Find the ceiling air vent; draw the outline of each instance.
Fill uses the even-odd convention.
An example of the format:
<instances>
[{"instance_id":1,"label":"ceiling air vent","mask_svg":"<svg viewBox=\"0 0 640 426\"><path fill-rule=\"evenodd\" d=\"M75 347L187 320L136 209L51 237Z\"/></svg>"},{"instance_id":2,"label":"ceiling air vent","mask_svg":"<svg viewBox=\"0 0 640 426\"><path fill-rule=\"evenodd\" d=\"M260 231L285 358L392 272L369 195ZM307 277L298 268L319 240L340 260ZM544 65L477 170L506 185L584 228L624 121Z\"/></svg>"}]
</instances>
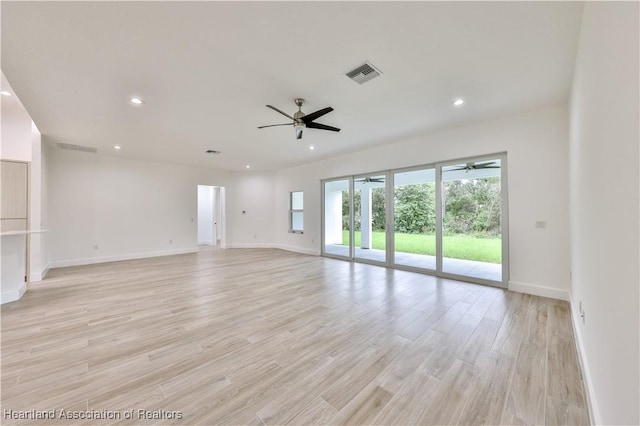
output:
<instances>
[{"instance_id":1,"label":"ceiling air vent","mask_svg":"<svg viewBox=\"0 0 640 426\"><path fill-rule=\"evenodd\" d=\"M362 84L379 76L383 73L380 71L371 64L366 61L364 64L347 73L346 76L347 76L359 84Z\"/></svg>"},{"instance_id":2,"label":"ceiling air vent","mask_svg":"<svg viewBox=\"0 0 640 426\"><path fill-rule=\"evenodd\" d=\"M56 143L57 147L63 149L93 153L97 153L97 148L78 145L63 143Z\"/></svg>"}]
</instances>

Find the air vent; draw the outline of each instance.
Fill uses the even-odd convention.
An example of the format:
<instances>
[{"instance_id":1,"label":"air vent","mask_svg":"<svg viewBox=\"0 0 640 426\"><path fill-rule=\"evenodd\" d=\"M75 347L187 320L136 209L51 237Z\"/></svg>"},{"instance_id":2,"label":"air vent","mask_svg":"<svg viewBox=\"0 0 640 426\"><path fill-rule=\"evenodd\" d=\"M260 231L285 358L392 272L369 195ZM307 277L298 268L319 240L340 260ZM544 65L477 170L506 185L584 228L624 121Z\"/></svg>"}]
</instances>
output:
<instances>
[{"instance_id":1,"label":"air vent","mask_svg":"<svg viewBox=\"0 0 640 426\"><path fill-rule=\"evenodd\" d=\"M221 152L216 150L212 150L210 149L205 152L208 154L220 154Z\"/></svg>"},{"instance_id":2,"label":"air vent","mask_svg":"<svg viewBox=\"0 0 640 426\"><path fill-rule=\"evenodd\" d=\"M364 64L347 73L346 76L347 76L359 84L362 84L375 78L381 75L382 73L370 63L366 62Z\"/></svg>"},{"instance_id":3,"label":"air vent","mask_svg":"<svg viewBox=\"0 0 640 426\"><path fill-rule=\"evenodd\" d=\"M63 149L85 152L93 153L97 153L97 148L78 145L63 143L56 143L57 147Z\"/></svg>"}]
</instances>

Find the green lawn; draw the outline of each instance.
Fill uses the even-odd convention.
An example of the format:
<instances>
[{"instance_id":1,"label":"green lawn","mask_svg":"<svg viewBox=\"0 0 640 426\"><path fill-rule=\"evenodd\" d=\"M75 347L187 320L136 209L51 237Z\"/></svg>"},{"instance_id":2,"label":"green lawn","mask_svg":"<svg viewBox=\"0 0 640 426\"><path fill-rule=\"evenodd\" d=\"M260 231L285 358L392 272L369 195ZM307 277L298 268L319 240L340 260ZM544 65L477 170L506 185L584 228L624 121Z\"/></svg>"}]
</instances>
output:
<instances>
[{"instance_id":1,"label":"green lawn","mask_svg":"<svg viewBox=\"0 0 640 426\"><path fill-rule=\"evenodd\" d=\"M461 235L443 236L443 243L444 257L479 261L491 263L501 263L501 238L480 238L473 236ZM399 252L431 255L435 256L435 235L427 235L396 233L395 238L396 251ZM385 249L385 232L373 232L373 249ZM355 234L355 244L358 248L361 243L361 234L358 230ZM343 244L348 246L348 231L343 231Z\"/></svg>"}]
</instances>

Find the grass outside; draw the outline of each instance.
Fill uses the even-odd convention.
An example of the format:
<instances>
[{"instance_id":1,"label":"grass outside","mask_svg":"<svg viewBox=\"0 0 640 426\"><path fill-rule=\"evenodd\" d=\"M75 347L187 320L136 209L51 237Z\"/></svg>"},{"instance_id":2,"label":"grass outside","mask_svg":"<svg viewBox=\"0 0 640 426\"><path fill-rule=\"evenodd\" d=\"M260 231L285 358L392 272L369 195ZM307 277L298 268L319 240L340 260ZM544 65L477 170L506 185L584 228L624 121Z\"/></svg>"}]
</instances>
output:
<instances>
[{"instance_id":1,"label":"grass outside","mask_svg":"<svg viewBox=\"0 0 640 426\"><path fill-rule=\"evenodd\" d=\"M449 236L443 236L443 252L444 257L501 264L501 253L502 247L500 238L481 238L473 236L463 235L453 235ZM397 252L419 254L435 256L435 235L431 235L395 233L395 247ZM373 248L376 249L384 250L386 244L384 232L373 232ZM361 232L355 231L355 245L360 247L361 241ZM343 244L348 246L348 231L343 231Z\"/></svg>"}]
</instances>

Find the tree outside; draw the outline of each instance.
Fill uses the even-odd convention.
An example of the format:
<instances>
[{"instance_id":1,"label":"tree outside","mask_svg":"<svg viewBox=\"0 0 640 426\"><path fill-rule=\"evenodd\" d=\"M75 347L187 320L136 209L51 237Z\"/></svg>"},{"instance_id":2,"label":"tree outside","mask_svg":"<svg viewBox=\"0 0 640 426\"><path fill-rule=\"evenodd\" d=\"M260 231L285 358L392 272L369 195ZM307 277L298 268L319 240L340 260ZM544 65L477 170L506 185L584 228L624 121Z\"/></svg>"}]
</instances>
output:
<instances>
[{"instance_id":1,"label":"tree outside","mask_svg":"<svg viewBox=\"0 0 640 426\"><path fill-rule=\"evenodd\" d=\"M488 177L447 181L443 182L444 213L443 222L443 255L447 257L496 263L501 263L501 237L500 216L501 210L500 177ZM436 210L435 201L435 182L394 187L394 225L396 252L435 255ZM373 188L372 193L372 215L373 249L384 249L385 245L384 231L386 222L385 195L384 188ZM361 216L359 211L361 191L354 191L354 205L356 209L354 216L355 243L359 245L361 226ZM348 233L349 216L348 193L343 192L343 229ZM348 234L344 242L348 245Z\"/></svg>"}]
</instances>

